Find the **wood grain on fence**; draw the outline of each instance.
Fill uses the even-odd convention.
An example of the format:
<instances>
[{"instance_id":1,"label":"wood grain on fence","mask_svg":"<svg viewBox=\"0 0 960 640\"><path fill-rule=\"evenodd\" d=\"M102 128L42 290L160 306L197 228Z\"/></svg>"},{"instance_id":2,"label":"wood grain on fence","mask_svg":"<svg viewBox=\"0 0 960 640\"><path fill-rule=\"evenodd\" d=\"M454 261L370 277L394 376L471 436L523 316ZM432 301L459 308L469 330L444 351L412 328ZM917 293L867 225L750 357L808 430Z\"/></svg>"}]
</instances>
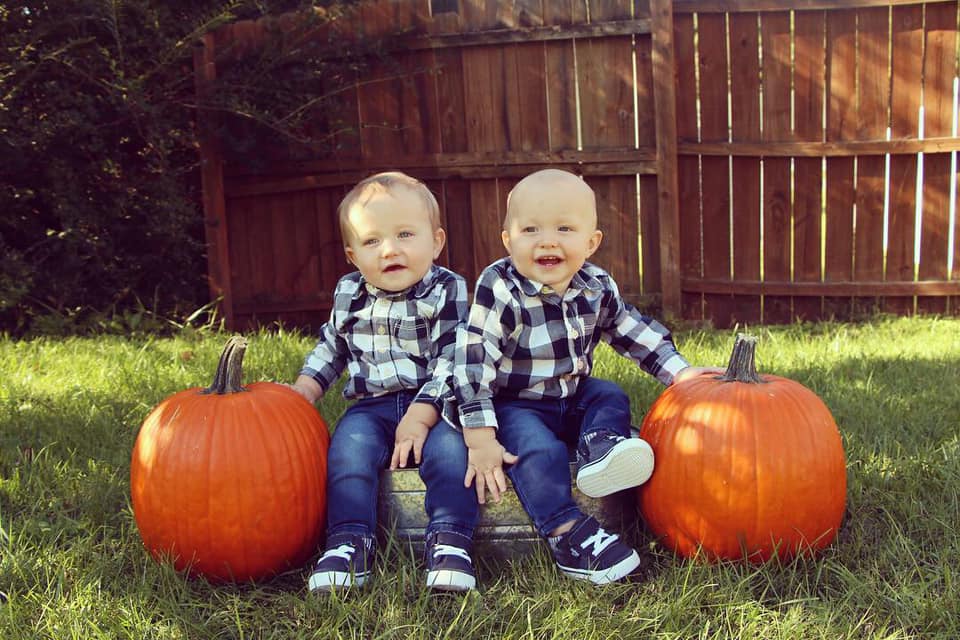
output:
<instances>
[{"instance_id":1,"label":"wood grain on fence","mask_svg":"<svg viewBox=\"0 0 960 640\"><path fill-rule=\"evenodd\" d=\"M504 254L499 231L508 192L521 177L541 167L565 168L583 176L597 194L600 224L606 236L595 260L613 273L630 301L722 326L852 316L876 309L897 313L960 313L960 274L956 209L958 2L787 0L503 0L492 1L366 0L332 24L317 26L347 41L382 38L389 51L346 87L329 87L333 95L310 128L336 141L335 150L312 158L264 149L273 158L268 170L249 170L220 155L209 114L201 119L202 172L212 294L221 295L228 325L240 327L277 320L312 327L325 319L334 282L346 270L335 209L349 185L378 170L400 169L424 180L440 201L449 242L439 261L473 280L485 265ZM274 21L238 22L205 37L195 56L197 92L208 91L218 67L264 44L268 28L297 23L295 13Z\"/></svg>"},{"instance_id":2,"label":"wood grain on fence","mask_svg":"<svg viewBox=\"0 0 960 640\"><path fill-rule=\"evenodd\" d=\"M956 100L958 3L784 2L777 0L694 2L674 2L677 15L694 15L695 33L678 39L678 47L688 46L699 59L699 138L681 130L678 167L693 169L691 158L699 158L699 190L681 189L683 216L700 210L701 271L685 270L685 296L731 294L736 302L732 311L704 304L702 317L720 324L757 321L778 322L829 317L847 318L882 309L896 314L957 312L953 297L960 289L950 269L957 256L950 239L956 237ZM731 185L732 278L708 266L724 259L728 248L714 237L722 233L718 201L725 180ZM726 116L729 104L729 133L715 121ZM723 45L729 53L726 70L716 61L723 57ZM716 90L729 77L729 92ZM678 88L693 81L680 77Z\"/></svg>"}]
</instances>

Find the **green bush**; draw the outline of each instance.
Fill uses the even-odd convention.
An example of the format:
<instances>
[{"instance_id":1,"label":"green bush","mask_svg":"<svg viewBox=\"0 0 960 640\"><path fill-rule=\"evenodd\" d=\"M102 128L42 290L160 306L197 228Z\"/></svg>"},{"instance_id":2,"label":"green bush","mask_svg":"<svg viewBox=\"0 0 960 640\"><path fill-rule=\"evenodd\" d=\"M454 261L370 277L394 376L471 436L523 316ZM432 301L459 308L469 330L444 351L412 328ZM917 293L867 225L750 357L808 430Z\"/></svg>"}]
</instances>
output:
<instances>
[{"instance_id":1,"label":"green bush","mask_svg":"<svg viewBox=\"0 0 960 640\"><path fill-rule=\"evenodd\" d=\"M204 33L231 20L288 12L303 5L302 1L268 2L262 0L175 2L79 0L66 3L28 0L17 5L0 5L0 159L0 330L18 335L42 332L70 333L104 328L103 318L149 310L156 317L181 318L208 303L195 121L198 107L220 110L231 148L257 148L258 130L278 130L278 121L311 96L303 59L298 64L276 57L259 57L252 66L235 65L231 77L249 80L232 88L221 82L213 105L196 104L192 58L195 41ZM293 132L303 124L294 117L279 123ZM249 86L257 86L258 95L249 96ZM307 69L316 78L321 70Z\"/></svg>"}]
</instances>

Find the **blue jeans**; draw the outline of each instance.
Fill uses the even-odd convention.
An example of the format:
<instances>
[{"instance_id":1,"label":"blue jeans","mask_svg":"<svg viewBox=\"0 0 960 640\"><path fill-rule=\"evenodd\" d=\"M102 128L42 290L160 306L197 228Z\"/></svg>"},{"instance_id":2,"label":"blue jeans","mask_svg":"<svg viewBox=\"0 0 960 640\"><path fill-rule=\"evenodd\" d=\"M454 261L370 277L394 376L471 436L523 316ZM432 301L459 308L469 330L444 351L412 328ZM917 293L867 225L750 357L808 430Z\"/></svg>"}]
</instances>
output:
<instances>
[{"instance_id":1,"label":"blue jeans","mask_svg":"<svg viewBox=\"0 0 960 640\"><path fill-rule=\"evenodd\" d=\"M579 382L577 393L567 398L540 400L510 399L494 399L499 426L497 436L502 446L519 457L518 462L506 469L517 495L540 535L545 537L561 524L584 516L572 498L569 464L570 451L584 434L598 430L609 430L626 437L630 436L631 420L629 398L617 384L602 379L586 378Z\"/></svg>"},{"instance_id":2,"label":"blue jeans","mask_svg":"<svg viewBox=\"0 0 960 640\"><path fill-rule=\"evenodd\" d=\"M327 535L337 533L375 535L380 474L388 465L393 452L397 424L405 413L415 394L411 392L399 392L378 397L359 400L347 409L333 433L328 454L327 489ZM471 537L480 514L475 489L462 486L467 466L467 451L462 434L441 419L430 431L423 448L419 473L426 486L425 509L429 519L426 535L439 531L451 531Z\"/></svg>"}]
</instances>

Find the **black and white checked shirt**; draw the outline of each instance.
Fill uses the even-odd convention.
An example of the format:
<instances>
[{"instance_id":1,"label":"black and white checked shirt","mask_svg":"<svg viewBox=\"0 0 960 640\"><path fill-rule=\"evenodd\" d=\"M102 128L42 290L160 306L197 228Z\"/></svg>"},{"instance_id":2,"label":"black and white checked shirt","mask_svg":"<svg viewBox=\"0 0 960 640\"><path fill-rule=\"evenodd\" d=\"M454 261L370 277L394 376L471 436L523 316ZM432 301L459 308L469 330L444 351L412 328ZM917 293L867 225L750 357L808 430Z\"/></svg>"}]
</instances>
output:
<instances>
[{"instance_id":1,"label":"black and white checked shirt","mask_svg":"<svg viewBox=\"0 0 960 640\"><path fill-rule=\"evenodd\" d=\"M434 264L420 283L400 292L387 292L370 285L357 271L342 277L336 286L330 319L321 327L319 342L306 358L301 374L313 377L325 391L336 382L346 367L349 376L342 395L347 398L366 398L404 390L417 390L414 402L429 402L441 410L445 399L449 400L457 327L462 324L467 312L467 287L463 277Z\"/></svg>"},{"instance_id":2,"label":"black and white checked shirt","mask_svg":"<svg viewBox=\"0 0 960 640\"><path fill-rule=\"evenodd\" d=\"M621 298L615 281L603 269L588 263L575 275L562 298L550 289L519 275L509 258L503 258L486 268L480 275L463 337L465 348L458 348L455 370L455 389L461 426L466 427L497 426L492 397L535 399L563 398L574 394L580 379L589 375L592 369L594 348L601 339L665 384L669 384L676 373L689 365L676 349L668 329L652 318L645 316Z\"/></svg>"}]
</instances>

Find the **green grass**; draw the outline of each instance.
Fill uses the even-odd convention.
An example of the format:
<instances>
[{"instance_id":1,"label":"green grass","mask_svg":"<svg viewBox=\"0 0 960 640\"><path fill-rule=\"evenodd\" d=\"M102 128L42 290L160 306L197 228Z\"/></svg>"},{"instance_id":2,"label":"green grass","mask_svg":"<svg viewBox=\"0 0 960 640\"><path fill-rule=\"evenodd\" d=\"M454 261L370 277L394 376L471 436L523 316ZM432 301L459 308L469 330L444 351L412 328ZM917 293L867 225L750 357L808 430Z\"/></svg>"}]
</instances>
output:
<instances>
[{"instance_id":1,"label":"green grass","mask_svg":"<svg viewBox=\"0 0 960 640\"><path fill-rule=\"evenodd\" d=\"M463 597L430 596L422 586L422 566L409 552L394 546L381 556L375 583L362 593L316 599L305 594L303 570L295 570L258 585L218 586L184 578L149 558L140 543L129 501L129 457L140 423L150 408L175 390L208 384L226 335L193 331L174 338L0 339L0 558L0 638L530 638L959 638L960 626L960 319L878 319L862 324L820 324L759 329L759 370L796 379L816 391L832 410L843 435L849 470L848 516L836 543L819 557L756 567L737 563L710 565L679 560L659 547L642 540L645 564L641 581L598 588L562 578L542 550L507 564L481 563L481 592ZM314 339L293 332L250 335L245 380L291 381ZM601 349L595 374L618 381L631 393L637 420L661 389L655 381L607 349ZM729 332L686 329L675 332L680 349L695 364L724 365L734 336ZM328 422L334 422L346 404L333 393L320 407Z\"/></svg>"}]
</instances>

